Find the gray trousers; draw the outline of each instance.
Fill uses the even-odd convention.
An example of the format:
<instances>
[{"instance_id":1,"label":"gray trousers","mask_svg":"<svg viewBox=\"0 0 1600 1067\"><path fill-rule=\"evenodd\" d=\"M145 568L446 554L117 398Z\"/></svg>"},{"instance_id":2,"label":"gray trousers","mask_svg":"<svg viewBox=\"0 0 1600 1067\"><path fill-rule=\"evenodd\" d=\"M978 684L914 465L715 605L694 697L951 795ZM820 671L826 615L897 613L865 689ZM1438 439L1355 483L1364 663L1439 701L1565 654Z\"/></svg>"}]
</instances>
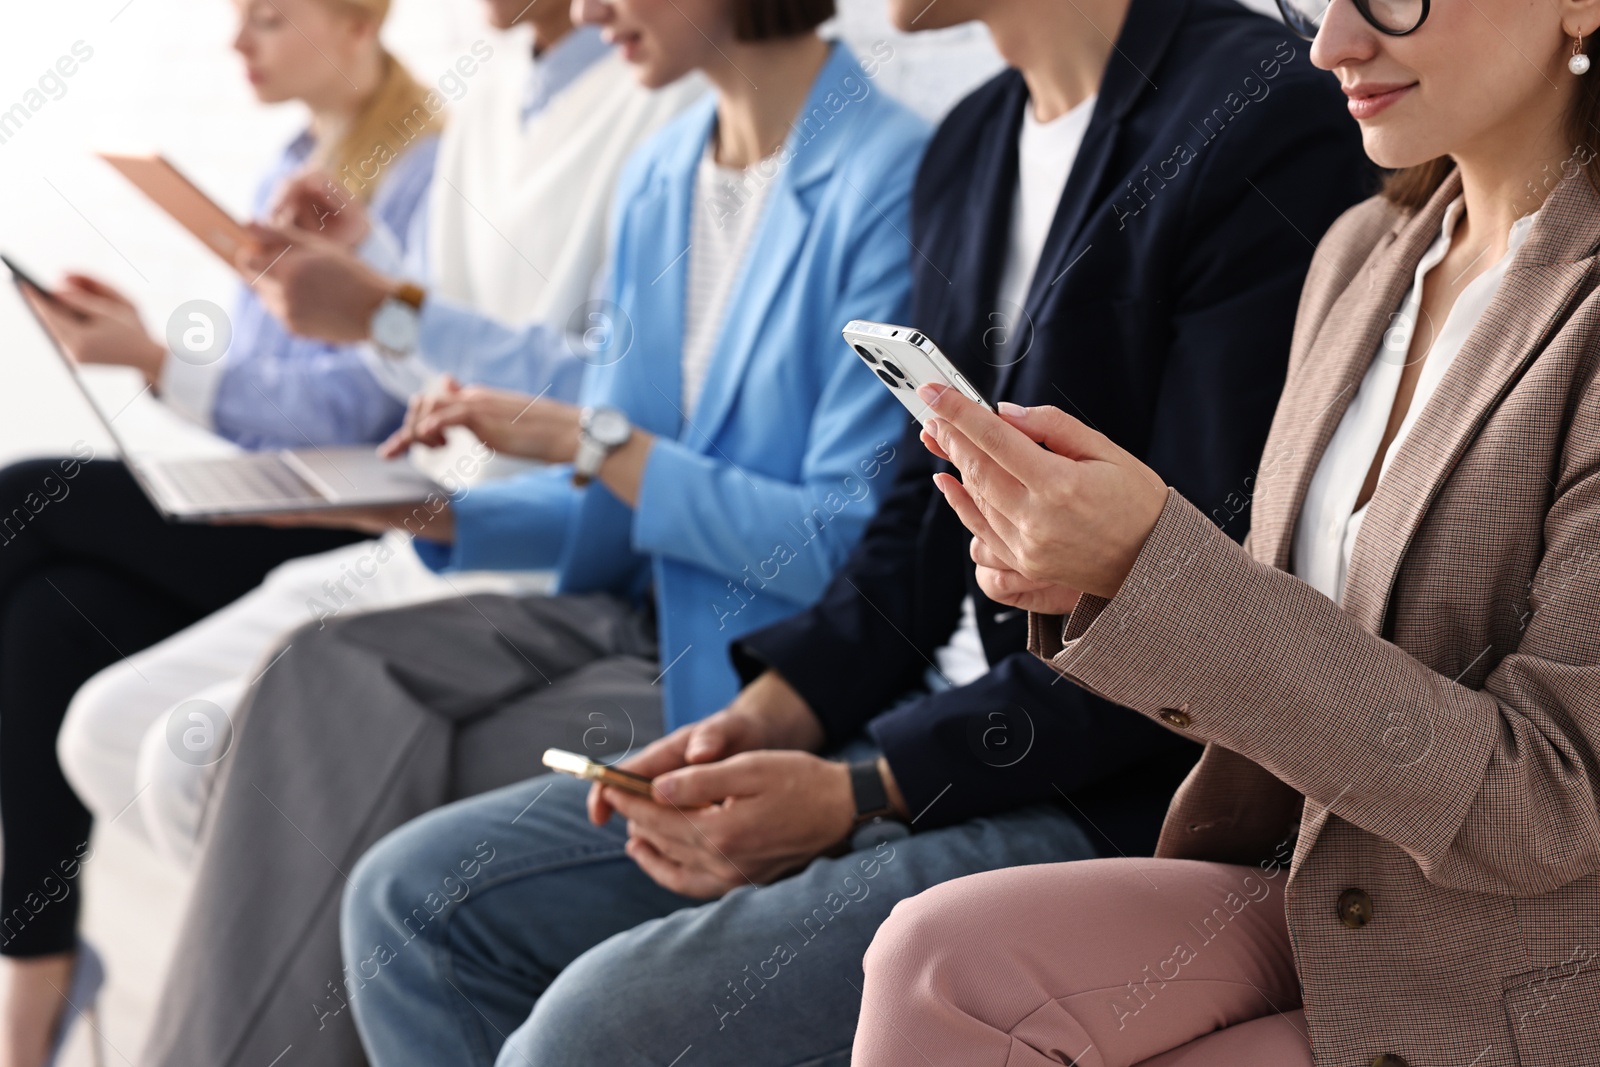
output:
<instances>
[{"instance_id":1,"label":"gray trousers","mask_svg":"<svg viewBox=\"0 0 1600 1067\"><path fill-rule=\"evenodd\" d=\"M364 1062L348 1006L337 933L340 898L356 860L386 832L447 802L538 775L543 749L558 746L611 762L661 735L661 705L653 624L644 614L609 596L473 596L307 626L293 633L238 709L234 745L211 796L193 890L142 1063L156 1067L346 1067Z\"/></svg>"}]
</instances>

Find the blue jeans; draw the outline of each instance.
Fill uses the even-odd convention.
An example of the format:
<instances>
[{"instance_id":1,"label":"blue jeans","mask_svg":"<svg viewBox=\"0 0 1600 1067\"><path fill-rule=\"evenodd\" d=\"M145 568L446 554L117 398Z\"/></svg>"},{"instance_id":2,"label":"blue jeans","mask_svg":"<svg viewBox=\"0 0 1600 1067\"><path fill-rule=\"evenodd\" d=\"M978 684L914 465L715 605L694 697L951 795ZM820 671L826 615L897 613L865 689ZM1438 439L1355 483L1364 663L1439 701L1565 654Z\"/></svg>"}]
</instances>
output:
<instances>
[{"instance_id":1,"label":"blue jeans","mask_svg":"<svg viewBox=\"0 0 1600 1067\"><path fill-rule=\"evenodd\" d=\"M847 1065L861 999L862 955L895 903L941 882L991 869L1091 857L1094 849L1072 817L1052 807L1035 807L925 833L834 858L822 858L772 886L744 886L711 903L690 899L658 887L624 854L625 824L619 819L596 829L584 814L585 782L547 775L436 809L386 836L357 865L345 894L341 933L355 1022L375 1067L497 1064L501 1067Z\"/></svg>"}]
</instances>

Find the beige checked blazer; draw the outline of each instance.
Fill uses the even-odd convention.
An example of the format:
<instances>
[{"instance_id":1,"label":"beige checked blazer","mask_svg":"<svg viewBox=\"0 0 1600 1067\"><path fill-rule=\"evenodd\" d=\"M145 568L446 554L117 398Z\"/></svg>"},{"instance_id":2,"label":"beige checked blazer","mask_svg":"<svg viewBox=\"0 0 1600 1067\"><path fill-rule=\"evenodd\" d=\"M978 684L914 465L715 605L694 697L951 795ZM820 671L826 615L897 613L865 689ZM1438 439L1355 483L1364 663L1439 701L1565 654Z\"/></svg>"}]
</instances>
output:
<instances>
[{"instance_id":1,"label":"beige checked blazer","mask_svg":"<svg viewBox=\"0 0 1600 1067\"><path fill-rule=\"evenodd\" d=\"M1333 1067L1408 1063L1414 1067L1600 1065L1600 392L1599 197L1582 175L1553 191L1485 313L1378 484L1352 555L1343 609L1288 573L1295 520L1313 472L1461 185L1453 175L1423 210L1410 215L1377 198L1346 213L1318 248L1302 297L1286 385L1254 483L1253 532L1241 549L1175 492L1115 599L1085 598L1071 617L1034 616L1032 649L1080 685L1206 743L1205 754L1173 800L1158 847L1160 855L1251 864L1293 854L1286 904L1316 1063Z\"/></svg>"}]
</instances>

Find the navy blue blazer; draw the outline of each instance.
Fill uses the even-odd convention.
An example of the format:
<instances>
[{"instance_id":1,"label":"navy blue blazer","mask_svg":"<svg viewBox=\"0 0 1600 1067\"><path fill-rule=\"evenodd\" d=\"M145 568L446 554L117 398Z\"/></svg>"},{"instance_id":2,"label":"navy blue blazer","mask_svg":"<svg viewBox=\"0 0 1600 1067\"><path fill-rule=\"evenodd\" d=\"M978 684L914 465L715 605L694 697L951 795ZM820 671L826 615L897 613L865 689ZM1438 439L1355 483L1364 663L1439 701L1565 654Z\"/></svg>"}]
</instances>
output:
<instances>
[{"instance_id":1,"label":"navy blue blazer","mask_svg":"<svg viewBox=\"0 0 1600 1067\"><path fill-rule=\"evenodd\" d=\"M1017 177L1017 139L1029 94L1018 72L1006 71L961 101L936 132L919 173L912 205L913 324L928 333L990 399L1059 406L1101 430L1144 460L1237 540L1247 531L1253 477L1282 384L1299 293L1315 244L1337 215L1375 190L1376 180L1334 78L1310 66L1306 46L1278 23L1225 0L1133 0L1023 310L996 307ZM916 440L914 426L904 440L895 487L861 542L814 607L741 639L732 652L745 681L773 666L808 700L835 744L869 727L889 761L921 830L1040 801L1070 804L1104 849L1148 854L1172 792L1200 751L1192 743L1062 681L1026 651L1026 614L989 601L976 587L967 533L930 482L940 465ZM979 628L992 671L970 685L931 694L881 714L921 684L936 650L952 635L968 594L976 598Z\"/></svg>"}]
</instances>

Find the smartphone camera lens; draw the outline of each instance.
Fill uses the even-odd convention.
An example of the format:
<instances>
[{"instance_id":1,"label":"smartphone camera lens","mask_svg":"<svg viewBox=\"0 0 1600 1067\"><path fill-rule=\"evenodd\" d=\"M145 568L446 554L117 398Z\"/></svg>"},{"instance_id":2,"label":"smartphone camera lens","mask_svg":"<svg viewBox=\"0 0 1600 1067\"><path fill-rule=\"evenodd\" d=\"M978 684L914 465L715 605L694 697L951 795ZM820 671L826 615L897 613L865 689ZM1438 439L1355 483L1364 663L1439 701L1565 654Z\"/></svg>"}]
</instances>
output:
<instances>
[{"instance_id":1,"label":"smartphone camera lens","mask_svg":"<svg viewBox=\"0 0 1600 1067\"><path fill-rule=\"evenodd\" d=\"M878 361L864 346L857 344L851 345L861 357L870 364L876 365Z\"/></svg>"},{"instance_id":2,"label":"smartphone camera lens","mask_svg":"<svg viewBox=\"0 0 1600 1067\"><path fill-rule=\"evenodd\" d=\"M876 369L875 373L891 388L900 388L900 382L881 369Z\"/></svg>"},{"instance_id":3,"label":"smartphone camera lens","mask_svg":"<svg viewBox=\"0 0 1600 1067\"><path fill-rule=\"evenodd\" d=\"M909 341L912 345L920 347L923 344L924 338L920 333L914 332L909 336Z\"/></svg>"},{"instance_id":4,"label":"smartphone camera lens","mask_svg":"<svg viewBox=\"0 0 1600 1067\"><path fill-rule=\"evenodd\" d=\"M906 381L908 377L905 372L896 365L888 360L883 360L882 367L901 381Z\"/></svg>"}]
</instances>

